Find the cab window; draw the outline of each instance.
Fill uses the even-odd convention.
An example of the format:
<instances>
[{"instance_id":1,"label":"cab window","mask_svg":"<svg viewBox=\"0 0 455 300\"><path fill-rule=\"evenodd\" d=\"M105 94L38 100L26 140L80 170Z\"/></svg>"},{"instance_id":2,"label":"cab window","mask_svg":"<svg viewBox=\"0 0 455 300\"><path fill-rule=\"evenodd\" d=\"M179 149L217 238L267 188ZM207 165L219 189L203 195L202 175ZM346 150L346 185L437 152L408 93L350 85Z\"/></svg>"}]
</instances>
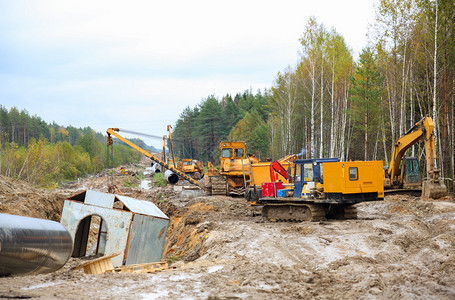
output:
<instances>
[{"instance_id":1,"label":"cab window","mask_svg":"<svg viewBox=\"0 0 455 300\"><path fill-rule=\"evenodd\" d=\"M232 156L232 149L230 148L223 148L222 151L222 157L225 158L231 158Z\"/></svg>"},{"instance_id":2,"label":"cab window","mask_svg":"<svg viewBox=\"0 0 455 300\"><path fill-rule=\"evenodd\" d=\"M235 157L243 157L244 153L244 149L240 148L236 149L235 150Z\"/></svg>"},{"instance_id":3,"label":"cab window","mask_svg":"<svg viewBox=\"0 0 455 300\"><path fill-rule=\"evenodd\" d=\"M295 174L294 181L296 182L300 182L301 180L301 172L302 166L298 164L296 164L295 167Z\"/></svg>"},{"instance_id":4,"label":"cab window","mask_svg":"<svg viewBox=\"0 0 455 300\"><path fill-rule=\"evenodd\" d=\"M310 163L306 163L308 164L304 164L303 169L303 181L313 181L313 165Z\"/></svg>"}]
</instances>

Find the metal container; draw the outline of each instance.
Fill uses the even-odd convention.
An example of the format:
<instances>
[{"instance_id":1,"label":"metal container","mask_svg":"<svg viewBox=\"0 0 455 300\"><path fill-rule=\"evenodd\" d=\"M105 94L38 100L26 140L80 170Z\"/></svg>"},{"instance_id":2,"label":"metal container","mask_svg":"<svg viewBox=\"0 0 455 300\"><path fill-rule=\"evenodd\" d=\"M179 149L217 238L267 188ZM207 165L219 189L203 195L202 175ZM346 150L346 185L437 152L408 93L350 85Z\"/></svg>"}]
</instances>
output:
<instances>
[{"instance_id":1,"label":"metal container","mask_svg":"<svg viewBox=\"0 0 455 300\"><path fill-rule=\"evenodd\" d=\"M63 225L57 222L48 220L5 214L0 214L0 276L18 275L39 274L53 272L63 267L70 257L72 252L72 239L70 234Z\"/></svg>"},{"instance_id":2,"label":"metal container","mask_svg":"<svg viewBox=\"0 0 455 300\"><path fill-rule=\"evenodd\" d=\"M169 170L166 170L164 174L165 179L171 184L175 184L177 183L179 179L178 175Z\"/></svg>"}]
</instances>

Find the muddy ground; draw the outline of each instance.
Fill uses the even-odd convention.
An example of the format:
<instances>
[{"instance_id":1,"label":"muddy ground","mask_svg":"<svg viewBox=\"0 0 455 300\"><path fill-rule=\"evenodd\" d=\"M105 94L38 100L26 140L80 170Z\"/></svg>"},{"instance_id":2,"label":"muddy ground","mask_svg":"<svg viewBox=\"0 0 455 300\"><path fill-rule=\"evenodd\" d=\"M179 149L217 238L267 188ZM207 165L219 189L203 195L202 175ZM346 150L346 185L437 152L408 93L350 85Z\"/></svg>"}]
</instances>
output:
<instances>
[{"instance_id":1,"label":"muddy ground","mask_svg":"<svg viewBox=\"0 0 455 300\"><path fill-rule=\"evenodd\" d=\"M163 259L171 263L170 269L150 274L116 274L88 275L71 269L86 260L72 258L61 270L48 274L0 278L0 298L85 299L268 299L359 299L455 299L455 201L447 197L438 201L428 201L408 196L387 196L384 202L358 203L358 220L331 220L319 222L281 223L264 222L258 209L250 207L243 198L215 196L184 197L172 187L154 187L153 181L142 183L128 175L114 175L114 182L126 196L155 202L170 218ZM86 189L107 192L108 176L105 172L79 181L53 192L34 188L23 182L0 177L0 212L55 220L59 220L64 198ZM146 171L142 166L127 166L136 171Z\"/></svg>"}]
</instances>

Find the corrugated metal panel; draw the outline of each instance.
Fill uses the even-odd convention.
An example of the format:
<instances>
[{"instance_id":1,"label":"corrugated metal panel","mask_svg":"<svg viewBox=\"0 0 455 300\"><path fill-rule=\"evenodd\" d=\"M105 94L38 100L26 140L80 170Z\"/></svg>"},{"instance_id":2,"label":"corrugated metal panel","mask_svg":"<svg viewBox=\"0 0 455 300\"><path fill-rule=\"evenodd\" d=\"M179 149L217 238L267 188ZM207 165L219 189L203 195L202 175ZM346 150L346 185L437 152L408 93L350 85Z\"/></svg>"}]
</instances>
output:
<instances>
[{"instance_id":1,"label":"corrugated metal panel","mask_svg":"<svg viewBox=\"0 0 455 300\"><path fill-rule=\"evenodd\" d=\"M127 254L126 265L161 261L162 252L164 247L164 243L168 224L168 220L160 219L142 215L134 215L129 246Z\"/></svg>"},{"instance_id":2,"label":"corrugated metal panel","mask_svg":"<svg viewBox=\"0 0 455 300\"><path fill-rule=\"evenodd\" d=\"M93 205L103 207L109 208L113 208L114 201L115 195L111 194L104 193L88 190L86 191L85 200L85 204Z\"/></svg>"},{"instance_id":3,"label":"corrugated metal panel","mask_svg":"<svg viewBox=\"0 0 455 300\"><path fill-rule=\"evenodd\" d=\"M72 201L65 200L61 219L61 223L70 233L74 242L79 222L88 216L95 215L100 216L105 222L107 229L106 247L104 253L106 256L120 251L123 254L112 258L113 266L121 266L123 261L124 253L128 238L129 230L133 215L131 212L115 210L108 208L100 207Z\"/></svg>"},{"instance_id":4,"label":"corrugated metal panel","mask_svg":"<svg viewBox=\"0 0 455 300\"><path fill-rule=\"evenodd\" d=\"M124 196L116 195L117 198L131 211L135 213L151 216L164 219L169 219L154 203L147 201L139 200L132 198Z\"/></svg>"}]
</instances>

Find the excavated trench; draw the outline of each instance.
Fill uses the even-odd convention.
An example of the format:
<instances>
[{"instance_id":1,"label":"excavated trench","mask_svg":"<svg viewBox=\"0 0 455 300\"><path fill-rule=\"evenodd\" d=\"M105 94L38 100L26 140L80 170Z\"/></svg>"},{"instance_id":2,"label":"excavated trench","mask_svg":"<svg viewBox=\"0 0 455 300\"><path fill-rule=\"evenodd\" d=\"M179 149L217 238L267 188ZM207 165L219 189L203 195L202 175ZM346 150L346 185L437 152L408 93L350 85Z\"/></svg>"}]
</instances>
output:
<instances>
[{"instance_id":1,"label":"excavated trench","mask_svg":"<svg viewBox=\"0 0 455 300\"><path fill-rule=\"evenodd\" d=\"M170 202L159 204L160 209L169 217L169 223L167 232L166 241L164 246L163 257L170 262L181 260L186 262L193 261L202 256L205 250L203 246L208 234L214 228L214 223L206 220L205 216L209 213L214 211L215 207L206 203L195 203L186 207L180 208Z\"/></svg>"}]
</instances>

